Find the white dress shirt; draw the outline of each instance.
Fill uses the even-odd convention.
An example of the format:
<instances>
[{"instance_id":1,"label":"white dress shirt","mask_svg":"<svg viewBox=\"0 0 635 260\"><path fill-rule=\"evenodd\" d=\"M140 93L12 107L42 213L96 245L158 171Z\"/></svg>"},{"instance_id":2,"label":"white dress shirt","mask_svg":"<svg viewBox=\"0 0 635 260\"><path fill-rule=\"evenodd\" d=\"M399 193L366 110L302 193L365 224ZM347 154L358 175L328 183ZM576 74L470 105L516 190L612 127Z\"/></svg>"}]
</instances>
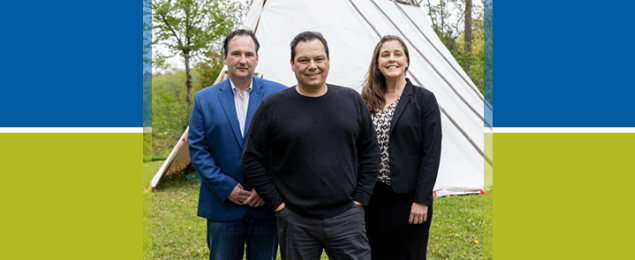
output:
<instances>
[{"instance_id":1,"label":"white dress shirt","mask_svg":"<svg viewBox=\"0 0 635 260\"><path fill-rule=\"evenodd\" d=\"M238 89L230 79L230 83L232 88L233 93L236 112L240 127L240 131L243 138L245 134L245 126L247 113L249 104L250 94L253 84L253 79L249 87L245 89L243 95L240 94L240 89Z\"/></svg>"}]
</instances>

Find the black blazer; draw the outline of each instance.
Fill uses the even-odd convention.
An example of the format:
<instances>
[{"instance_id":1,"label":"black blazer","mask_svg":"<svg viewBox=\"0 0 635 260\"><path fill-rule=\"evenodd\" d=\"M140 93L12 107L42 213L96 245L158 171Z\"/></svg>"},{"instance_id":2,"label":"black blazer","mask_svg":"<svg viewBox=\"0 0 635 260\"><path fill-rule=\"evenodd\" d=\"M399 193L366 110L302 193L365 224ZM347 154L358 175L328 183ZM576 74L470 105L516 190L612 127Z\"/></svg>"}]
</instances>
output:
<instances>
[{"instance_id":1,"label":"black blazer","mask_svg":"<svg viewBox=\"0 0 635 260\"><path fill-rule=\"evenodd\" d=\"M414 202L431 206L433 198L432 193L437 177L440 160L442 136L440 110L434 94L426 89L415 86L408 79L406 86L402 93L400 101L397 106L392 119L390 128L389 151L391 185L394 192L398 194L415 192Z\"/></svg>"}]
</instances>

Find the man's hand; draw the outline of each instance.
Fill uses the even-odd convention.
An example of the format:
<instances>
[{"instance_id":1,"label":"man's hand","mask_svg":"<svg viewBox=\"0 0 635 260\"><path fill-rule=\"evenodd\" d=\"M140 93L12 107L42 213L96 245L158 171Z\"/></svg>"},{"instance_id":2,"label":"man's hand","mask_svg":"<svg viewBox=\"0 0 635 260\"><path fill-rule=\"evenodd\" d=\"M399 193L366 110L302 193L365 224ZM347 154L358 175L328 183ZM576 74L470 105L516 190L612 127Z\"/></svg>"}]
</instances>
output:
<instances>
[{"instance_id":1,"label":"man's hand","mask_svg":"<svg viewBox=\"0 0 635 260\"><path fill-rule=\"evenodd\" d=\"M427 217L428 205L421 204L414 202L412 205L410 214L409 219L409 224L421 224L427 221Z\"/></svg>"},{"instance_id":2,"label":"man's hand","mask_svg":"<svg viewBox=\"0 0 635 260\"><path fill-rule=\"evenodd\" d=\"M251 207L259 207L264 205L265 204L264 200L261 199L255 190L252 190L250 195L243 203L243 205L248 205Z\"/></svg>"},{"instance_id":3,"label":"man's hand","mask_svg":"<svg viewBox=\"0 0 635 260\"><path fill-rule=\"evenodd\" d=\"M238 205L243 205L243 203L251 194L250 192L246 191L240 183L237 183L237 184L227 198L228 199L232 202Z\"/></svg>"},{"instance_id":4,"label":"man's hand","mask_svg":"<svg viewBox=\"0 0 635 260\"><path fill-rule=\"evenodd\" d=\"M360 203L362 202L354 201L354 204L360 206L364 206L364 204Z\"/></svg>"},{"instance_id":5,"label":"man's hand","mask_svg":"<svg viewBox=\"0 0 635 260\"><path fill-rule=\"evenodd\" d=\"M282 203L273 211L278 212L282 210L286 207L286 205L284 202Z\"/></svg>"}]
</instances>

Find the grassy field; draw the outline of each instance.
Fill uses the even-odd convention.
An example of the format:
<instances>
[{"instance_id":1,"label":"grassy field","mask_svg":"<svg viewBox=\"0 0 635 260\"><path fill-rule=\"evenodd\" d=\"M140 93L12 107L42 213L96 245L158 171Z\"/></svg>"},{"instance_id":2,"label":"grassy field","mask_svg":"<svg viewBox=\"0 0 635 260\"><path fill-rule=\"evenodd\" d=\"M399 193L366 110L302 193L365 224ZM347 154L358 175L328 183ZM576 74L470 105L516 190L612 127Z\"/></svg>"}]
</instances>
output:
<instances>
[{"instance_id":1,"label":"grassy field","mask_svg":"<svg viewBox=\"0 0 635 260\"><path fill-rule=\"evenodd\" d=\"M144 225L144 259L206 259L208 252L206 245L206 224L205 220L196 216L196 211L198 199L198 183L186 180L182 178L173 178L162 181L162 185L154 192L144 192L144 209L143 213ZM492 259L491 248L491 240L485 238L491 235L492 226L491 218L484 214L486 207L492 207L487 201L491 194L486 196L474 195L437 198L435 202L435 213L431 230L428 255L428 259ZM144 162L144 185L148 183L162 162ZM324 254L321 259L329 259Z\"/></svg>"}]
</instances>

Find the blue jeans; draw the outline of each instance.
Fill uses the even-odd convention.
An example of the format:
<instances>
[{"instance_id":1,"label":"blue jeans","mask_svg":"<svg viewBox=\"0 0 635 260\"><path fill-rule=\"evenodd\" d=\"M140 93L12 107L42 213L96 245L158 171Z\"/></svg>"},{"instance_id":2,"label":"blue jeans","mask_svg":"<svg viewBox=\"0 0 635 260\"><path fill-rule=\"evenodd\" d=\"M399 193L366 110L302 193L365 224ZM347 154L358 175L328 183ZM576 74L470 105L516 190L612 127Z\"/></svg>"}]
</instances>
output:
<instances>
[{"instance_id":1,"label":"blue jeans","mask_svg":"<svg viewBox=\"0 0 635 260\"><path fill-rule=\"evenodd\" d=\"M213 221L208 219L207 226L207 240L210 251L210 260L242 260L244 251L246 248L246 260L276 260L278 244L276 224L275 219L257 219L250 217L247 212L242 219L234 221Z\"/></svg>"}]
</instances>

